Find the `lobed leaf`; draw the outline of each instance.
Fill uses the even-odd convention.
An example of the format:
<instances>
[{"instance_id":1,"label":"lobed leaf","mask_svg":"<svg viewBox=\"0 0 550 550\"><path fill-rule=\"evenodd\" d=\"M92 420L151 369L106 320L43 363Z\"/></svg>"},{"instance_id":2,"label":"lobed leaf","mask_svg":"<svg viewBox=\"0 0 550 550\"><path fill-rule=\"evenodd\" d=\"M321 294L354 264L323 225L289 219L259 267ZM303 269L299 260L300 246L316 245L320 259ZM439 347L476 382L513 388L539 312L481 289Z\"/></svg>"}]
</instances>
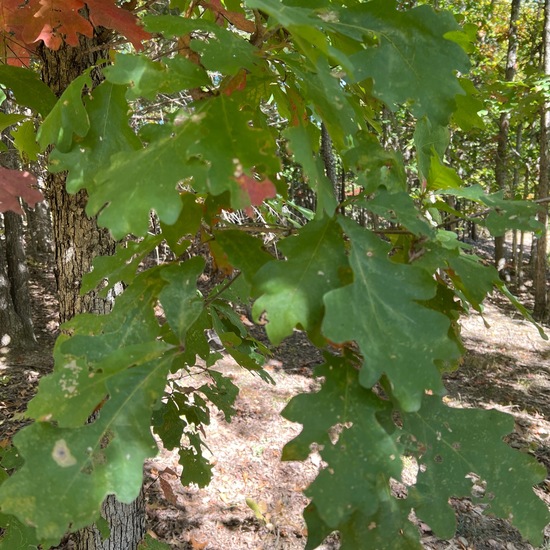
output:
<instances>
[{"instance_id":1,"label":"lobed leaf","mask_svg":"<svg viewBox=\"0 0 550 550\"><path fill-rule=\"evenodd\" d=\"M479 476L478 487L483 487L484 496L479 499L487 504L486 513L506 519L518 528L523 535L536 545L541 545L543 538L543 530L550 519L550 514L545 504L533 493L532 486L546 478L546 469L532 457L512 449L503 441L503 437L512 431L514 426L513 417L494 410L457 409L446 406L436 396L425 396L420 411L403 415L403 428L413 439L416 457L420 467L417 484L410 494L418 516L428 523L440 538L449 538L453 536L456 524L454 513L448 502L450 497L472 497L474 483L471 474Z\"/></svg>"},{"instance_id":2,"label":"lobed leaf","mask_svg":"<svg viewBox=\"0 0 550 550\"><path fill-rule=\"evenodd\" d=\"M423 394L428 389L436 393L443 392L443 385L435 362L450 360L458 357L458 349L448 335L450 322L444 315L421 305L421 301L429 300L436 294L436 282L430 275L414 265L396 264L388 257L390 246L368 230L361 227L351 220L342 218L340 223L351 242L350 262L354 276L354 283L327 293L324 299L326 310L322 331L327 338L337 343L356 340L364 357L364 362L359 381L365 387L372 387L384 373L389 379L393 396L404 410L410 411L419 409ZM391 334L391 343L387 338Z\"/></svg>"},{"instance_id":3,"label":"lobed leaf","mask_svg":"<svg viewBox=\"0 0 550 550\"><path fill-rule=\"evenodd\" d=\"M318 333L323 317L322 297L328 292L342 285L347 263L340 229L335 221L327 219L311 222L302 228L296 236L288 237L280 242L279 247L287 259L283 261L274 260L265 264L257 273L253 285L253 292L258 297L253 307L253 314L257 319L265 311L268 319L266 330L272 343L277 345L297 327L304 329L313 334Z\"/></svg>"}]
</instances>

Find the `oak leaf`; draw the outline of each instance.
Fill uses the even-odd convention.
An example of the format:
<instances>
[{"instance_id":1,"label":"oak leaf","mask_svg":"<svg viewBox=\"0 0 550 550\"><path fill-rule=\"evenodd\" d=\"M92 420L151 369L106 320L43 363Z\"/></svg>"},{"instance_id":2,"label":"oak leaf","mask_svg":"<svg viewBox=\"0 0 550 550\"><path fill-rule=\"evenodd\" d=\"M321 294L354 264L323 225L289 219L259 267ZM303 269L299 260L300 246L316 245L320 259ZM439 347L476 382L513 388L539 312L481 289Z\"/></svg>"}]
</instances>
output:
<instances>
[{"instance_id":1,"label":"oak leaf","mask_svg":"<svg viewBox=\"0 0 550 550\"><path fill-rule=\"evenodd\" d=\"M117 31L128 39L136 49L141 49L141 41L149 38L150 34L138 25L138 18L127 10L117 6L115 0L90 0L86 2L82 0L30 0L25 3L20 0L10 0L4 2L0 11L0 32L5 38L9 35L13 37L16 44L22 43L30 46L42 40L47 47L54 50L59 49L64 42L72 46L78 46L80 34L92 38L94 26L102 26ZM85 14L84 8L87 9L88 18Z\"/></svg>"},{"instance_id":2,"label":"oak leaf","mask_svg":"<svg viewBox=\"0 0 550 550\"><path fill-rule=\"evenodd\" d=\"M235 179L244 193L244 195L248 197L248 201L251 205L245 209L247 215L252 216L253 214L253 210L251 206L259 206L266 199L275 197L277 192L273 183L268 179L261 181L259 181L252 177L245 174L242 174Z\"/></svg>"},{"instance_id":3,"label":"oak leaf","mask_svg":"<svg viewBox=\"0 0 550 550\"><path fill-rule=\"evenodd\" d=\"M22 198L29 206L33 207L38 202L42 201L44 197L41 192L31 186L36 185L36 178L28 172L8 169L0 166L0 212L5 212L9 210L19 214L24 214L18 199Z\"/></svg>"}]
</instances>

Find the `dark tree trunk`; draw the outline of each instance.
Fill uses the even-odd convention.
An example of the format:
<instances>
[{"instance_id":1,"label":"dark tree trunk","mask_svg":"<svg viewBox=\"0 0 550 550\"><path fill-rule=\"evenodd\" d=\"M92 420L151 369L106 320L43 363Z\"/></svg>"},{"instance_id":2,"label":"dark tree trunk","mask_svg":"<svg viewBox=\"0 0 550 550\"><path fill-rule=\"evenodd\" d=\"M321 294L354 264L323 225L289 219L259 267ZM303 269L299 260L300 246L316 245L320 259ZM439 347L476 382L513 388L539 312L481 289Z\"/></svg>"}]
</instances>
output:
<instances>
[{"instance_id":1,"label":"dark tree trunk","mask_svg":"<svg viewBox=\"0 0 550 550\"><path fill-rule=\"evenodd\" d=\"M22 338L23 328L21 320L17 314L14 307L11 295L11 290L6 267L4 247L0 247L0 348L3 352L10 349L14 343L18 342Z\"/></svg>"},{"instance_id":2,"label":"dark tree trunk","mask_svg":"<svg viewBox=\"0 0 550 550\"><path fill-rule=\"evenodd\" d=\"M24 241L23 221L21 216L12 212L5 212L4 221L6 241L5 246L7 273L10 285L10 290L13 306L21 322L21 333L15 345L23 347L37 345L33 327L31 301L28 284L29 280Z\"/></svg>"},{"instance_id":3,"label":"dark tree trunk","mask_svg":"<svg viewBox=\"0 0 550 550\"><path fill-rule=\"evenodd\" d=\"M547 236L548 214L548 202L541 202L538 219L544 227L542 234L537 238L534 268L534 317L541 321L550 318L549 303L547 289ZM550 102L546 101L542 106L541 117L540 152L539 181L536 194L538 199L547 199L549 190L548 179L550 175L550 158L549 154L550 132ZM545 19L543 37L544 50L543 67L545 75L550 75L550 0L545 0Z\"/></svg>"},{"instance_id":4,"label":"dark tree trunk","mask_svg":"<svg viewBox=\"0 0 550 550\"><path fill-rule=\"evenodd\" d=\"M325 125L321 123L321 153L326 175L331 182L333 186L336 198L341 201L339 189L336 166L336 159L332 145L332 140Z\"/></svg>"},{"instance_id":5,"label":"dark tree trunk","mask_svg":"<svg viewBox=\"0 0 550 550\"><path fill-rule=\"evenodd\" d=\"M108 255L114 251L115 244L107 231L98 227L96 219L88 217L85 212L87 197L83 191L71 196L65 189L65 174L49 174L46 184L52 214L56 280L58 288L60 321L64 322L77 314L85 312L106 313L111 309L112 303L101 298L94 292L80 296L81 277L90 270L93 258L98 255ZM133 504L125 505L120 503L112 496L107 498L103 506L102 514L110 526L110 536L104 542L95 524L73 535L72 540L78 550L135 550L144 535L145 512L143 492ZM70 83L85 70L109 56L106 47L110 37L109 33L101 33L90 40L81 36L79 47L62 46L58 51L51 51L44 47L38 48L42 62L42 75L44 81L59 97ZM100 71L93 71L91 75L98 84L101 78Z\"/></svg>"},{"instance_id":6,"label":"dark tree trunk","mask_svg":"<svg viewBox=\"0 0 550 550\"><path fill-rule=\"evenodd\" d=\"M0 269L0 276L3 280L0 284L0 323L1 331L0 338L11 347L22 349L36 346L36 340L33 327L31 303L28 282L28 271L26 257L22 216L9 211L3 214L4 226L4 245L0 251L2 267ZM17 153L4 133L1 140L7 148L0 156L2 166L12 169L19 169L20 165ZM9 110L9 103L7 100L3 106L3 111Z\"/></svg>"},{"instance_id":7,"label":"dark tree trunk","mask_svg":"<svg viewBox=\"0 0 550 550\"><path fill-rule=\"evenodd\" d=\"M510 120L510 114L506 111L501 113L499 121L499 129L497 137L497 149L495 163L495 178L498 190L507 190L508 174L508 139ZM506 62L505 79L510 82L514 80L516 72L518 41L517 26L521 4L521 0L512 0L509 27L508 49ZM505 261L504 236L495 237L495 265L500 272L504 267Z\"/></svg>"}]
</instances>

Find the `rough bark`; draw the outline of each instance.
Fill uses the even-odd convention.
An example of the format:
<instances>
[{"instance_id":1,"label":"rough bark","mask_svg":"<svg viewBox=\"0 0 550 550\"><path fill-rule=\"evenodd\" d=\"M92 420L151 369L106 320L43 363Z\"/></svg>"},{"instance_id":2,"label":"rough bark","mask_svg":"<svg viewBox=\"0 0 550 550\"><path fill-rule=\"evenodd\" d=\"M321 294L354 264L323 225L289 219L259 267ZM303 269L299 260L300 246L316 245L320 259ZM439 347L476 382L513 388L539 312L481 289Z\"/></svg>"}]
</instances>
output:
<instances>
[{"instance_id":1,"label":"rough bark","mask_svg":"<svg viewBox=\"0 0 550 550\"><path fill-rule=\"evenodd\" d=\"M15 311L21 322L21 331L14 345L24 347L37 345L33 326L31 301L28 284L29 280L24 241L23 222L21 216L12 212L5 212L4 221L6 240L6 253L7 273L10 285L10 293Z\"/></svg>"},{"instance_id":2,"label":"rough bark","mask_svg":"<svg viewBox=\"0 0 550 550\"><path fill-rule=\"evenodd\" d=\"M145 532L145 501L142 489L140 496L132 503L128 505L118 502L112 495L104 501L102 508L102 515L109 523L111 531L111 536L103 541L97 528L93 526L81 530L73 536L73 540L78 550L131 550L137 548L137 543L142 539Z\"/></svg>"},{"instance_id":3,"label":"rough bark","mask_svg":"<svg viewBox=\"0 0 550 550\"><path fill-rule=\"evenodd\" d=\"M548 202L543 202L540 207L538 218L544 228L542 234L537 238L534 268L534 281L533 285L534 293L534 317L539 320L547 320L550 316L547 288L547 236L548 214ZM548 195L549 190L548 179L550 175L550 153L549 149L550 139L550 102L545 102L542 107L541 116L540 149L539 181L536 194L538 199L545 199ZM543 35L544 52L543 63L543 70L545 75L550 75L550 0L545 0L545 19Z\"/></svg>"},{"instance_id":4,"label":"rough bark","mask_svg":"<svg viewBox=\"0 0 550 550\"><path fill-rule=\"evenodd\" d=\"M332 140L325 125L321 123L321 153L326 175L331 182L333 186L337 199L342 200L340 191L339 189L336 166L336 159L332 145Z\"/></svg>"},{"instance_id":5,"label":"rough bark","mask_svg":"<svg viewBox=\"0 0 550 550\"><path fill-rule=\"evenodd\" d=\"M510 120L510 116L509 112L505 111L501 113L499 121L499 128L497 136L497 148L495 162L495 179L498 190L507 190L507 185L509 172L508 165L508 140ZM517 26L521 4L521 0L512 0L509 25L508 47L507 54L505 74L505 80L511 82L515 79L517 61L518 39ZM499 270L503 269L506 261L504 246L504 236L495 237L495 265Z\"/></svg>"},{"instance_id":6,"label":"rough bark","mask_svg":"<svg viewBox=\"0 0 550 550\"><path fill-rule=\"evenodd\" d=\"M23 329L21 321L15 310L12 299L10 289L10 285L7 273L4 251L2 246L0 249L0 352L2 353L13 345L13 343L19 341L22 334Z\"/></svg>"},{"instance_id":7,"label":"rough bark","mask_svg":"<svg viewBox=\"0 0 550 550\"><path fill-rule=\"evenodd\" d=\"M81 277L91 269L93 258L98 255L108 255L114 251L115 244L107 231L98 227L96 219L88 217L85 212L87 197L83 191L71 196L65 189L66 174L49 174L46 183L47 193L52 213L56 279L58 288L60 321L64 322L80 312L106 313L111 309L111 301L100 298L95 292L80 296ZM145 516L144 499L142 493L135 502L129 505L120 504L113 496L107 498L103 506L102 514L109 524L110 536L104 542L95 524L73 535L73 542L77 550L135 550L143 537ZM42 61L42 79L59 97L69 84L85 70L97 63L99 59L109 58L105 47L110 37L110 33L100 33L92 39L81 37L78 48L65 45L55 52L42 47L38 51ZM97 85L101 78L99 70L93 70L92 77Z\"/></svg>"},{"instance_id":8,"label":"rough bark","mask_svg":"<svg viewBox=\"0 0 550 550\"><path fill-rule=\"evenodd\" d=\"M4 243L0 252L2 265L0 273L2 280L0 284L0 327L2 327L0 337L3 341L3 345L22 349L36 346L36 340L33 327L31 301L28 283L28 273L22 216L9 211L4 213ZM4 132L2 140L7 148L0 156L0 165L12 169L19 169L20 165L17 153ZM1 109L5 112L9 112L9 101L6 101Z\"/></svg>"},{"instance_id":9,"label":"rough bark","mask_svg":"<svg viewBox=\"0 0 550 550\"><path fill-rule=\"evenodd\" d=\"M43 256L52 254L52 238L51 215L48 205L45 201L36 205L33 209L29 208L24 205L27 223L26 230L26 248L27 256L39 261Z\"/></svg>"}]
</instances>

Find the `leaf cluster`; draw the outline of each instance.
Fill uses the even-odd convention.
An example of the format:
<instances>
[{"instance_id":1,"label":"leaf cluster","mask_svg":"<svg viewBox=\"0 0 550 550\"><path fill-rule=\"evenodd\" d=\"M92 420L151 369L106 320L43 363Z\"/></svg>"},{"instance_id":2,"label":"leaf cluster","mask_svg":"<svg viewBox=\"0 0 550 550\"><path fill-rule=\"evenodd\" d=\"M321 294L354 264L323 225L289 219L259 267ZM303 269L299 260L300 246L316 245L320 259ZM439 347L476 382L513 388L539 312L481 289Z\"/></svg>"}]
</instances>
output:
<instances>
[{"instance_id":1,"label":"leaf cluster","mask_svg":"<svg viewBox=\"0 0 550 550\"><path fill-rule=\"evenodd\" d=\"M0 487L1 512L32 528L33 536L48 543L97 519L102 501L109 493L128 503L140 492L142 460L156 452L150 426L167 449L179 449L183 483L207 484L211 476L200 426L209 424L212 405L231 418L238 388L213 365L221 356L209 342L215 334L224 352L245 368L268 379L261 366L267 349L251 336L240 312L251 306L253 320L264 319L270 342L275 345L298 329L325 353L325 363L314 373L323 380L320 392L294 397L283 416L304 426L302 433L285 447L284 459L304 460L317 448L327 466L305 493L312 499L305 513L311 549L333 530L340 530L343 548L421 548L418 533L408 518L412 508L441 537L451 537L456 526L448 500L454 496L474 498L472 478L483 484L487 512L510 520L537 545L549 513L531 489L545 474L532 458L507 448L502 439L513 428L510 417L493 411L453 410L444 400L443 373L458 367L462 350L458 317L471 308L482 312L485 296L503 287L495 268L486 265L438 221L443 213L461 217L442 197L456 196L473 201L482 209L478 219L496 236L508 228L533 229L533 205L464 185L444 159L452 119L466 127L477 124L478 104L463 76L468 70L468 35L449 12L437 12L425 5L403 11L395 1L308 2L249 0L244 7L232 1L206 9L175 2L184 13L144 17L145 30L176 41L178 53L150 59L143 54L118 53L95 89L87 72L74 81L55 104L46 108L37 139L42 151L51 146L50 171L67 173L67 189L88 192L87 212L121 241L112 257L95 259L93 271L83 279L83 292L99 286L105 296L124 285L109 315L79 315L65 325L55 347L55 373L43 379L27 414L35 421L13 439L25 462ZM261 216L267 202L286 206L289 183L283 177L283 155L291 158L316 202L303 223L268 225ZM380 117L401 110L414 122L414 166L408 165L400 151L383 146ZM185 92L190 103L156 123L133 124L130 115L140 101ZM341 200L326 172L319 144L322 123L344 171L353 174L357 193ZM404 500L391 495L391 481L401 478L404 459L414 459L420 469L416 483ZM206 270L204 257L191 254L191 243L198 240L208 251L209 267L222 282L210 291L199 283ZM146 257L162 242L170 251L170 261L150 267ZM0 81L28 101L17 77L1 77ZM362 209L377 225L354 219L352 206ZM413 169L420 183L411 193L408 173ZM152 211L161 229L149 235Z\"/></svg>"}]
</instances>

